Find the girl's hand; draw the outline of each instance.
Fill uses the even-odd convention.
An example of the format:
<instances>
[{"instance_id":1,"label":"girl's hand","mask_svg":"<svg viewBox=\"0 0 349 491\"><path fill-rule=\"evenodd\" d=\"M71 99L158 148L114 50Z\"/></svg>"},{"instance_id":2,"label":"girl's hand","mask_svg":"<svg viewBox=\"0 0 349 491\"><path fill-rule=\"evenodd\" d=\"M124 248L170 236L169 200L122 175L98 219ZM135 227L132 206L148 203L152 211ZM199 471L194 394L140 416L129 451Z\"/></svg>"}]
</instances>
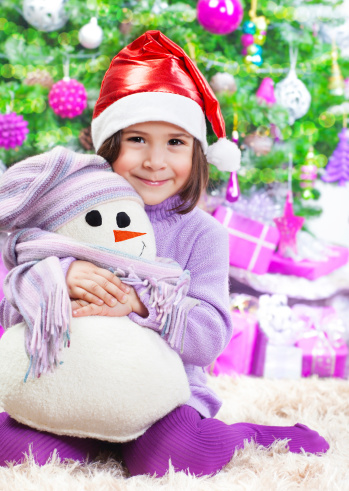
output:
<instances>
[{"instance_id":1,"label":"girl's hand","mask_svg":"<svg viewBox=\"0 0 349 491\"><path fill-rule=\"evenodd\" d=\"M104 302L108 307L115 307L117 303L126 304L129 300L127 295L130 291L130 288L122 283L122 281L111 272L105 269L96 266L86 261L75 260L69 267L66 277L66 282L70 298L74 299L83 300L87 303L102 306ZM86 315L106 315L104 314L83 314Z\"/></svg>"},{"instance_id":2,"label":"girl's hand","mask_svg":"<svg viewBox=\"0 0 349 491\"><path fill-rule=\"evenodd\" d=\"M114 307L110 307L106 304L98 305L81 300L72 300L71 304L73 317L79 317L95 315L103 316L118 317L127 316L130 312L135 312L142 317L146 317L148 315L148 311L139 298L134 290L131 286L127 302L123 304L117 303Z\"/></svg>"}]
</instances>

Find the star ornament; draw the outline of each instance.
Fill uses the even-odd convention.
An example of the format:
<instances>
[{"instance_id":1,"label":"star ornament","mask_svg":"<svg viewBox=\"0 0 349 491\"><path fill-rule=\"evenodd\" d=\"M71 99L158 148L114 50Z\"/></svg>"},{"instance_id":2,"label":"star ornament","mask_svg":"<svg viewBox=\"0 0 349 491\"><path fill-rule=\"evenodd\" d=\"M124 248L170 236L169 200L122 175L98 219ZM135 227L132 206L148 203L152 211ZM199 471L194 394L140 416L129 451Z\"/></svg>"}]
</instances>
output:
<instances>
[{"instance_id":1,"label":"star ornament","mask_svg":"<svg viewBox=\"0 0 349 491\"><path fill-rule=\"evenodd\" d=\"M299 230L301 229L304 222L304 217L296 216L293 211L293 203L292 192L288 190L283 216L275 218L274 217L274 221L279 231L280 235L280 239L278 249L279 254L285 257L290 256L289 251L293 251L294 254L297 254L297 247L296 236Z\"/></svg>"}]
</instances>

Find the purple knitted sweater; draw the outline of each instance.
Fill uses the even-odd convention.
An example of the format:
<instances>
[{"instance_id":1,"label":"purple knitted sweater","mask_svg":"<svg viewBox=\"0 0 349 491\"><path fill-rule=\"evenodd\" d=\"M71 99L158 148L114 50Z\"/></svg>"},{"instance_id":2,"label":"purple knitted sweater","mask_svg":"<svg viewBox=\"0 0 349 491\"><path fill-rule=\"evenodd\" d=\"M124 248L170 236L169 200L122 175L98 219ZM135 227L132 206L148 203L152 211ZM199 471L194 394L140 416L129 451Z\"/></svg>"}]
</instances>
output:
<instances>
[{"instance_id":1,"label":"purple knitted sweater","mask_svg":"<svg viewBox=\"0 0 349 491\"><path fill-rule=\"evenodd\" d=\"M174 348L182 358L191 388L191 397L188 404L196 409L205 417L213 417L219 410L221 402L214 392L206 386L206 377L204 368L211 364L227 345L232 335L232 326L228 303L229 289L228 279L229 263L228 234L221 224L206 212L198 208L185 215L180 215L170 210L180 203L179 196L174 196L157 205L146 205L145 209L154 228L158 256L171 258L178 262L183 269L188 269L191 274L191 280L188 296L201 302L189 310L183 346L175 346ZM142 318L134 313L130 314L130 318L141 325L156 329L155 313L147 304L147 299L143 295L142 300L149 310L148 318Z\"/></svg>"}]
</instances>

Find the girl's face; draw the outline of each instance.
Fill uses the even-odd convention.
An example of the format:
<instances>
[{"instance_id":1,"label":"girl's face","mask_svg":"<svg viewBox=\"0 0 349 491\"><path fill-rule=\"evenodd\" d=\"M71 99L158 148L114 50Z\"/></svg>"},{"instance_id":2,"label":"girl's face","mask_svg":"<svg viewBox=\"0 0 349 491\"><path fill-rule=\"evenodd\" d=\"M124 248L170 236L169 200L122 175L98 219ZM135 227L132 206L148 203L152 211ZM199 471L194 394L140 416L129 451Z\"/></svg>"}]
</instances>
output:
<instances>
[{"instance_id":1,"label":"girl's face","mask_svg":"<svg viewBox=\"0 0 349 491\"><path fill-rule=\"evenodd\" d=\"M183 188L189 178L192 167L192 163L194 139L191 135L178 126L165 122L146 122L132 125L122 130L121 149L118 157L112 164L113 170L127 180L139 194L147 205L155 205L176 194Z\"/></svg>"}]
</instances>

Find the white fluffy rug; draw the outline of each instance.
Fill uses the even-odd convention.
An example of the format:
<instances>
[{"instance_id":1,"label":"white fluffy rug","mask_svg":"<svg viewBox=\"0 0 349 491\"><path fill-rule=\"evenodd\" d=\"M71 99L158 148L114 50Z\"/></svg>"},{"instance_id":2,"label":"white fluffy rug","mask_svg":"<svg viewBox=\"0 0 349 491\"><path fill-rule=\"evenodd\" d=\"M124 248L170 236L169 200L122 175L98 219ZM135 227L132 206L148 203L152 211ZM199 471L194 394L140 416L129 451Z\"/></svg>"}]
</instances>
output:
<instances>
[{"instance_id":1,"label":"white fluffy rug","mask_svg":"<svg viewBox=\"0 0 349 491\"><path fill-rule=\"evenodd\" d=\"M0 467L0 490L22 491L53 490L67 491L78 490L125 490L129 491L158 489L163 490L199 491L250 490L265 491L276 490L349 490L349 380L311 378L294 381L271 380L241 377L236 379L224 376L216 378L210 378L209 384L223 397L224 403L218 417L228 423L245 421L273 425L291 425L301 422L320 432L329 442L331 447L327 454L320 456L289 453L285 446L285 441L276 443L267 450L250 443L246 444L244 449L236 452L230 463L220 472L212 477L198 478L171 471L163 478L155 478L144 476L130 478L121 465L110 459L85 466L69 462L63 464L53 457L53 461L40 468L29 461L19 466Z\"/></svg>"}]
</instances>

